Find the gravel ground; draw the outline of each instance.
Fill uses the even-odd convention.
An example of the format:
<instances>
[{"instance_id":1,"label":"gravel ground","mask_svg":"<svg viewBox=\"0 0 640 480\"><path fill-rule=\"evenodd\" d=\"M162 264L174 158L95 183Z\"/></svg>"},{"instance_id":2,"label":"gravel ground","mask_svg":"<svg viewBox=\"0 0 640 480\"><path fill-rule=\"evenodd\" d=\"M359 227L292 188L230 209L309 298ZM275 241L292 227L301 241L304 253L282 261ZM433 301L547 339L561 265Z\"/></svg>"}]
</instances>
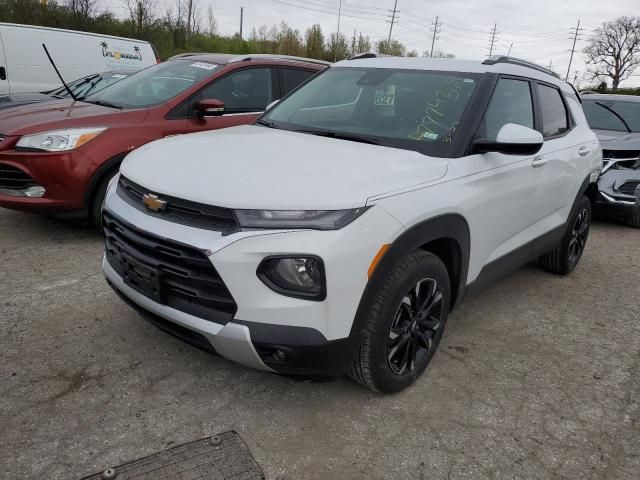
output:
<instances>
[{"instance_id":1,"label":"gravel ground","mask_svg":"<svg viewBox=\"0 0 640 480\"><path fill-rule=\"evenodd\" d=\"M343 378L326 383L302 382L250 370L193 348L153 328L114 295L98 271L102 248L99 236L79 226L0 209L0 478L76 478L179 444L229 430L239 431L269 479L376 479L505 478L630 479L640 477L640 280L639 231L609 223L595 223L583 261L570 277L556 277L528 265L467 301L451 315L442 345L426 373L414 387L394 396L376 395Z\"/></svg>"}]
</instances>

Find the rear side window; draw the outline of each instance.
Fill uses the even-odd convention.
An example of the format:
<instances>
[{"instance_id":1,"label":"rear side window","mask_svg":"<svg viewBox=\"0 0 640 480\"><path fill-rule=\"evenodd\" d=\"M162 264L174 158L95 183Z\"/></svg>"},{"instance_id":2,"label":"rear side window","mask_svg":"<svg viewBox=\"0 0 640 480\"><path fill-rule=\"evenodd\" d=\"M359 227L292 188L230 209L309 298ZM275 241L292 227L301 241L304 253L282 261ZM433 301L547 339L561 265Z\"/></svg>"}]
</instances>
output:
<instances>
[{"instance_id":1,"label":"rear side window","mask_svg":"<svg viewBox=\"0 0 640 480\"><path fill-rule=\"evenodd\" d=\"M534 123L533 104L530 84L528 81L503 78L499 80L487 109L481 129L484 129L484 134L481 132L480 136L484 136L487 140L495 141L498 133L501 128L508 123L513 123L534 129Z\"/></svg>"},{"instance_id":2,"label":"rear side window","mask_svg":"<svg viewBox=\"0 0 640 480\"><path fill-rule=\"evenodd\" d=\"M560 135L567 132L570 128L568 113L560 93L558 89L544 85L538 83L538 89L541 112L543 134L544 138Z\"/></svg>"},{"instance_id":3,"label":"rear side window","mask_svg":"<svg viewBox=\"0 0 640 480\"><path fill-rule=\"evenodd\" d=\"M281 71L283 80L284 90L283 95L291 91L297 87L311 76L317 72L300 69L286 68L281 68Z\"/></svg>"}]
</instances>

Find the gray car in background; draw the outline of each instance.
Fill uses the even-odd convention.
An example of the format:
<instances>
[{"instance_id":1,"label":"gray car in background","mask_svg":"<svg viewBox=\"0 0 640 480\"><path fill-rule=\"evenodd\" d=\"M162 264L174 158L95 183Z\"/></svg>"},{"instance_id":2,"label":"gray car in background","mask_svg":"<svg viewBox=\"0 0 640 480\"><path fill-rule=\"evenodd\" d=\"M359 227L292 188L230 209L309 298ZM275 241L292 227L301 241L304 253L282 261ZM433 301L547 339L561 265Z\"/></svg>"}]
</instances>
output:
<instances>
[{"instance_id":1,"label":"gray car in background","mask_svg":"<svg viewBox=\"0 0 640 480\"><path fill-rule=\"evenodd\" d=\"M80 99L97 92L110 85L130 75L132 71L108 71L106 72L93 74L74 81L69 84L69 88L78 99ZM63 86L53 90L44 92L18 93L0 96L0 110L8 108L59 99L68 98L69 94L65 87Z\"/></svg>"},{"instance_id":2,"label":"gray car in background","mask_svg":"<svg viewBox=\"0 0 640 480\"><path fill-rule=\"evenodd\" d=\"M603 149L603 171L598 182L599 193L594 206L599 210L622 219L635 228L640 228L640 97L626 95L582 94L583 108L589 124L598 137Z\"/></svg>"}]
</instances>

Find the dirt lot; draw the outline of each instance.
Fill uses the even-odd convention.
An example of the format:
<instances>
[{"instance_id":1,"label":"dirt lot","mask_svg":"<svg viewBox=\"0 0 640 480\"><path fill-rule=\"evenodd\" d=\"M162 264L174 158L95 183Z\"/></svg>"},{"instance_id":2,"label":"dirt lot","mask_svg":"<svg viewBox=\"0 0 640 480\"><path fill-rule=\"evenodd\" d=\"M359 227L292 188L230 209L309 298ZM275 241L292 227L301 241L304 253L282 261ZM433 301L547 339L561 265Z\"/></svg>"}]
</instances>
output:
<instances>
[{"instance_id":1,"label":"dirt lot","mask_svg":"<svg viewBox=\"0 0 640 480\"><path fill-rule=\"evenodd\" d=\"M413 388L394 396L373 395L345 378L327 383L306 383L246 369L186 345L147 324L107 287L99 271L101 240L97 235L77 226L0 209L0 478L75 478L181 443L233 429L242 435L269 479L316 479L565 478L632 479L640 473L640 256L640 231L602 222L594 225L583 262L569 278L556 277L528 265L479 295L469 298L452 314L444 340L429 370Z\"/></svg>"}]
</instances>

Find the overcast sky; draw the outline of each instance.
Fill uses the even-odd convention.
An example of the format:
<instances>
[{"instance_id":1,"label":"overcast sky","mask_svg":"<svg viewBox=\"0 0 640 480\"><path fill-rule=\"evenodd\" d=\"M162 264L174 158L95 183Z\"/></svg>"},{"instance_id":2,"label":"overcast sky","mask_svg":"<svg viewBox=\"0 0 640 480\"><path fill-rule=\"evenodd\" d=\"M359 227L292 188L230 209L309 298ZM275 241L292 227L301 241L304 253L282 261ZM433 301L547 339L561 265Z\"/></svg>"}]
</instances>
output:
<instances>
[{"instance_id":1,"label":"overcast sky","mask_svg":"<svg viewBox=\"0 0 640 480\"><path fill-rule=\"evenodd\" d=\"M398 23L394 24L392 37L402 42L410 49L415 49L421 54L431 46L430 31L437 15L442 23L436 50L455 54L457 58L481 59L488 55L491 29L497 24L496 44L493 53L506 54L512 42L511 55L531 60L545 66L549 65L564 77L567 70L572 42L571 30L580 18L583 29L577 43L570 76L572 80L575 70L579 72L579 82L585 83L583 76L586 69L581 51L588 37L602 22L619 16L640 14L640 0L583 0L576 2L552 0L397 0ZM339 0L193 0L198 2L201 16L205 18L208 5L212 6L217 19L219 32L223 34L232 34L238 31L240 20L240 7L244 6L244 35L247 39L252 28L265 24L278 24L283 20L301 32L314 23L320 23L325 34L337 31ZM375 41L386 39L389 32L389 17L395 0L343 0L340 28L348 37L352 37L354 30L361 31ZM635 75L620 86L640 86L640 69ZM173 0L157 0L160 4Z\"/></svg>"}]
</instances>

